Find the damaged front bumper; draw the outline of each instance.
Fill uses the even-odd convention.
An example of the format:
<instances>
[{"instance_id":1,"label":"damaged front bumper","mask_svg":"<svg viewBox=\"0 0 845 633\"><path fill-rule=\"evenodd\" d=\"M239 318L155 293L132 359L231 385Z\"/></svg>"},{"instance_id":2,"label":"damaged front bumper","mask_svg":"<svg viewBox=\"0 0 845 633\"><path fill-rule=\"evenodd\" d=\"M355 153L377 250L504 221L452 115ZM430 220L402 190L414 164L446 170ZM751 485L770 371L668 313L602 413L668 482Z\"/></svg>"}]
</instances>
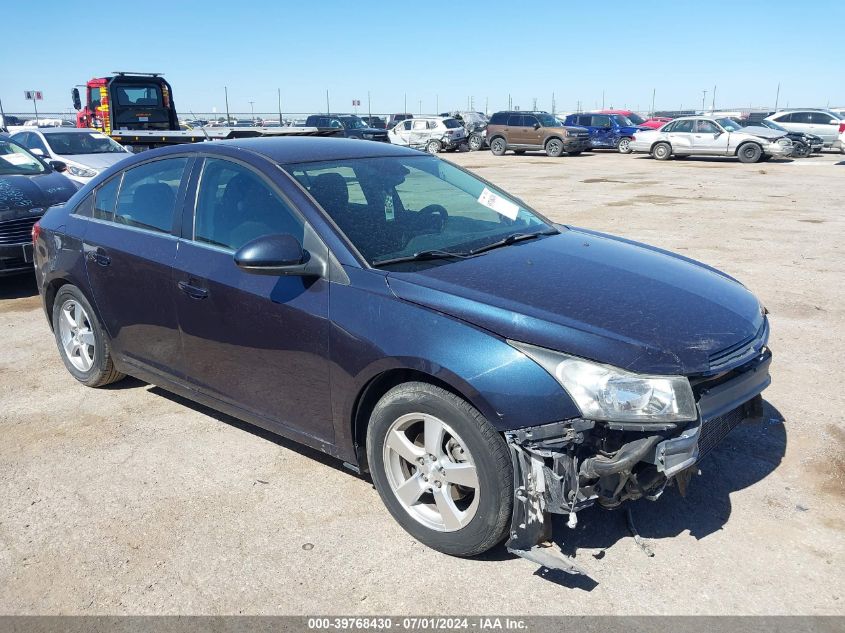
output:
<instances>
[{"instance_id":1,"label":"damaged front bumper","mask_svg":"<svg viewBox=\"0 0 845 633\"><path fill-rule=\"evenodd\" d=\"M643 498L656 500L674 478L683 494L693 466L741 422L762 418L762 392L770 383L769 368L772 353L765 349L760 356L743 368L703 384L697 394L698 419L682 427L671 424L651 426L601 422L577 419L505 432L514 472L514 505L507 550L546 567L573 573L584 573L551 542L551 514L567 514L570 529L577 525L577 512L595 503L612 509L625 501Z\"/></svg>"}]
</instances>

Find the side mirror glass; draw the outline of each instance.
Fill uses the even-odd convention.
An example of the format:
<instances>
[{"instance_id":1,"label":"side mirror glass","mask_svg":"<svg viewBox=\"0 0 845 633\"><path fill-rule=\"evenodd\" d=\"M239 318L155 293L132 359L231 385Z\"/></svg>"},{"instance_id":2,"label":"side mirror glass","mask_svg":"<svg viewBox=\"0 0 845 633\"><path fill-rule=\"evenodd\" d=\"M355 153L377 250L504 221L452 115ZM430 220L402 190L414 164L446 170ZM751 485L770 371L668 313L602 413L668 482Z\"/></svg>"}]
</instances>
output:
<instances>
[{"instance_id":1,"label":"side mirror glass","mask_svg":"<svg viewBox=\"0 0 845 633\"><path fill-rule=\"evenodd\" d=\"M296 275L303 276L313 274L308 268L310 257L309 253L303 249L298 240L290 234L275 234L262 236L254 239L241 247L234 255L234 263L244 271L256 274L279 275Z\"/></svg>"},{"instance_id":2,"label":"side mirror glass","mask_svg":"<svg viewBox=\"0 0 845 633\"><path fill-rule=\"evenodd\" d=\"M73 88L72 93L72 100L74 109L78 111L81 110L81 102L79 90L77 88Z\"/></svg>"},{"instance_id":3,"label":"side mirror glass","mask_svg":"<svg viewBox=\"0 0 845 633\"><path fill-rule=\"evenodd\" d=\"M62 161L54 160L50 160L49 165L57 172L62 173L67 171L67 164Z\"/></svg>"}]
</instances>

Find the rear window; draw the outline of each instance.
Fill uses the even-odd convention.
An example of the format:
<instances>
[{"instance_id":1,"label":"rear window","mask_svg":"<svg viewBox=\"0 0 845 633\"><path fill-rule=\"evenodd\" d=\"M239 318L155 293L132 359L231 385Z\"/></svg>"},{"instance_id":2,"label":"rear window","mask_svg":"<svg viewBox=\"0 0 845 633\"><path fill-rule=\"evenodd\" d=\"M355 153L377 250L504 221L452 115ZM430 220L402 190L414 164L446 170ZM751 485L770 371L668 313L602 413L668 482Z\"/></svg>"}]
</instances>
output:
<instances>
[{"instance_id":1,"label":"rear window","mask_svg":"<svg viewBox=\"0 0 845 633\"><path fill-rule=\"evenodd\" d=\"M461 123L455 119L451 118L449 119L444 119L443 122L444 126L451 129L458 128L462 127Z\"/></svg>"},{"instance_id":2,"label":"rear window","mask_svg":"<svg viewBox=\"0 0 845 633\"><path fill-rule=\"evenodd\" d=\"M134 106L138 107L157 106L161 106L161 93L159 87L153 84L119 85L114 88L118 104L124 106Z\"/></svg>"}]
</instances>

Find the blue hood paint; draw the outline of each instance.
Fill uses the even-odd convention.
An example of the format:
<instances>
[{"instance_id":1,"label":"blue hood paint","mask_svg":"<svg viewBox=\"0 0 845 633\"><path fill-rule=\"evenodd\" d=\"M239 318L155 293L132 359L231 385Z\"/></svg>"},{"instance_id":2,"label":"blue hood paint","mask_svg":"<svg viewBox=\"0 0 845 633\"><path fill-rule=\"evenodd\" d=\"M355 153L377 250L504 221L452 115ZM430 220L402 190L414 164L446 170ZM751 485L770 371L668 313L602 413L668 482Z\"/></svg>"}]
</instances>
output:
<instances>
[{"instance_id":1,"label":"blue hood paint","mask_svg":"<svg viewBox=\"0 0 845 633\"><path fill-rule=\"evenodd\" d=\"M387 276L390 287L399 298L435 309L510 339L531 343L644 373L681 374L707 373L711 356L758 334L765 320L759 302L741 283L700 263L630 241L579 230L564 230L561 234L498 249L471 259L445 263L414 272L392 272Z\"/></svg>"}]
</instances>

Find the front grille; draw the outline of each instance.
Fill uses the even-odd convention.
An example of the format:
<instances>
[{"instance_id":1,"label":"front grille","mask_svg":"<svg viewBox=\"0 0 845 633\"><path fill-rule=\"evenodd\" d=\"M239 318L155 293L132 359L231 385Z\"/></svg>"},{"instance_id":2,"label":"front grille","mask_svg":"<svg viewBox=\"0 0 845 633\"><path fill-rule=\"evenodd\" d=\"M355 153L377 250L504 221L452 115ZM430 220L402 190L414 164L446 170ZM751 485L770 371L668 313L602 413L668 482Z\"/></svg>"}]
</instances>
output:
<instances>
[{"instance_id":1,"label":"front grille","mask_svg":"<svg viewBox=\"0 0 845 633\"><path fill-rule=\"evenodd\" d=\"M747 417L746 405L742 405L723 415L703 422L699 439L699 459L703 457L719 444L731 431Z\"/></svg>"},{"instance_id":2,"label":"front grille","mask_svg":"<svg viewBox=\"0 0 845 633\"><path fill-rule=\"evenodd\" d=\"M760 352L767 342L769 332L768 321L766 318L759 329L754 335L750 336L734 345L710 355L709 360L710 371L718 371L747 361L752 358Z\"/></svg>"},{"instance_id":3,"label":"front grille","mask_svg":"<svg viewBox=\"0 0 845 633\"><path fill-rule=\"evenodd\" d=\"M31 241L31 233L33 225L40 219L40 216L33 216L0 222L0 244L8 245L9 244L22 244Z\"/></svg>"}]
</instances>

